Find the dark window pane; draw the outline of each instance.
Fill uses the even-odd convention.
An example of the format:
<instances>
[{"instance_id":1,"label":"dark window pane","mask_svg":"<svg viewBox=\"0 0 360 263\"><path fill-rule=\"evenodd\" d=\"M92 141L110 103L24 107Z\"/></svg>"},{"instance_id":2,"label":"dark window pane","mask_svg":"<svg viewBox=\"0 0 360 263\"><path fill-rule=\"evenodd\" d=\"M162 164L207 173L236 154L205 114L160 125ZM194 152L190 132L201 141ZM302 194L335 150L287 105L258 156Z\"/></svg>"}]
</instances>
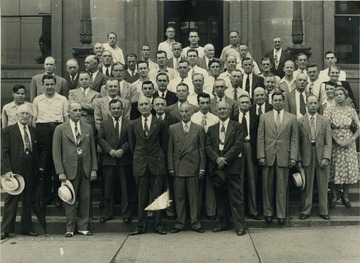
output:
<instances>
[{"instance_id":1,"label":"dark window pane","mask_svg":"<svg viewBox=\"0 0 360 263\"><path fill-rule=\"evenodd\" d=\"M336 14L360 14L360 2L358 1L337 1L336 4L336 8L335 10Z\"/></svg>"},{"instance_id":2,"label":"dark window pane","mask_svg":"<svg viewBox=\"0 0 360 263\"><path fill-rule=\"evenodd\" d=\"M20 37L20 17L2 17L1 22L1 56L2 64L16 65L20 64L20 42L21 44Z\"/></svg>"},{"instance_id":3,"label":"dark window pane","mask_svg":"<svg viewBox=\"0 0 360 263\"><path fill-rule=\"evenodd\" d=\"M340 16L335 18L335 50L337 57L338 63L343 64L358 64L359 62L359 17L355 16Z\"/></svg>"}]
</instances>

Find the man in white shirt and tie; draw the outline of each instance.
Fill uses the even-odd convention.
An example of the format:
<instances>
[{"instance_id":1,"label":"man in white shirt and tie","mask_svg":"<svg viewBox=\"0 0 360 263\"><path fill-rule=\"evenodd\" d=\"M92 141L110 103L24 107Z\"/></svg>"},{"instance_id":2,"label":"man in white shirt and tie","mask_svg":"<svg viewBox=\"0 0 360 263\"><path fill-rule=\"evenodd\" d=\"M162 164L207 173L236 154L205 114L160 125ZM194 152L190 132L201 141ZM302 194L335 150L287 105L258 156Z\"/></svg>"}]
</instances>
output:
<instances>
[{"instance_id":1,"label":"man in white shirt and tie","mask_svg":"<svg viewBox=\"0 0 360 263\"><path fill-rule=\"evenodd\" d=\"M229 98L235 100L233 101L238 101L240 96L244 94L248 95L248 92L241 88L242 78L242 73L240 70L236 69L231 72L230 77L231 86L228 86L226 90L225 91L225 95Z\"/></svg>"},{"instance_id":2,"label":"man in white shirt and tie","mask_svg":"<svg viewBox=\"0 0 360 263\"><path fill-rule=\"evenodd\" d=\"M285 93L285 99L284 110L288 111L290 113L296 115L298 119L299 118L303 116L307 112L306 103L306 99L308 94L305 90L307 86L308 82L308 78L306 74L302 73L301 73L297 75L295 83L296 85L296 89L291 92Z\"/></svg>"},{"instance_id":3,"label":"man in white shirt and tie","mask_svg":"<svg viewBox=\"0 0 360 263\"><path fill-rule=\"evenodd\" d=\"M315 64L311 64L307 66L307 74L309 78L308 86L306 87L306 91L316 96L319 100L320 106L324 102L326 98L326 95L325 86L320 85L323 84L319 78L319 70L317 65Z\"/></svg>"},{"instance_id":4,"label":"man in white shirt and tie","mask_svg":"<svg viewBox=\"0 0 360 263\"><path fill-rule=\"evenodd\" d=\"M259 86L264 87L264 80L263 78L256 75L253 69L254 68L252 59L247 57L242 60L242 65L244 72L242 80L242 89L247 92L248 92L251 99L253 96L253 90L254 88Z\"/></svg>"},{"instance_id":5,"label":"man in white shirt and tie","mask_svg":"<svg viewBox=\"0 0 360 263\"><path fill-rule=\"evenodd\" d=\"M168 58L167 63L168 67L172 68L176 70L178 70L178 65L182 57L181 58L182 48L182 44L178 42L174 42L172 45L172 52L173 56L170 58Z\"/></svg>"},{"instance_id":6,"label":"man in white shirt and tie","mask_svg":"<svg viewBox=\"0 0 360 263\"><path fill-rule=\"evenodd\" d=\"M102 73L108 77L112 76L111 67L111 66L113 62L112 55L111 51L107 50L106 50L102 53L101 58L102 56L102 65L101 69Z\"/></svg>"}]
</instances>

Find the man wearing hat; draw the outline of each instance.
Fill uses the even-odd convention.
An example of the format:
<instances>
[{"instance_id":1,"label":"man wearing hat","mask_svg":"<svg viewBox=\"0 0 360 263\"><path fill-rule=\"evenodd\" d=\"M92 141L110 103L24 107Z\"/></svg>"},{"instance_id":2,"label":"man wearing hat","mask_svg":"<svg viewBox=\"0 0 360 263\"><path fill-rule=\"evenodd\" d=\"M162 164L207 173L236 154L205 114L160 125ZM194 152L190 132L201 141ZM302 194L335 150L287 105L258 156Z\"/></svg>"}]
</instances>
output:
<instances>
[{"instance_id":1,"label":"man wearing hat","mask_svg":"<svg viewBox=\"0 0 360 263\"><path fill-rule=\"evenodd\" d=\"M302 211L299 219L304 220L308 218L312 207L312 203L314 180L315 176L317 181L319 200L319 206L320 218L326 220L330 220L328 213L327 200L328 202L328 183L330 171L330 161L332 149L332 138L330 120L319 114L317 112L319 104L318 99L315 95L308 95L306 105L309 112L299 119L299 136L300 144L299 166L302 166L305 172L306 183L304 191L302 193Z\"/></svg>"},{"instance_id":2,"label":"man wearing hat","mask_svg":"<svg viewBox=\"0 0 360 263\"><path fill-rule=\"evenodd\" d=\"M96 180L97 174L97 155L94 136L91 126L80 121L81 117L81 105L77 102L70 102L69 107L69 112L70 120L56 127L53 139L53 159L56 173L59 177L59 181L66 182L68 179L74 188L73 194L76 198L70 198L67 204L65 201L66 221L66 230L65 237L73 237L76 225L78 233L89 236L93 234L88 229L89 218L90 214L90 181Z\"/></svg>"},{"instance_id":3,"label":"man wearing hat","mask_svg":"<svg viewBox=\"0 0 360 263\"><path fill-rule=\"evenodd\" d=\"M22 198L21 229L23 235L34 236L39 235L33 229L31 217L32 211L32 192L34 179L38 176L42 176L46 161L47 150L46 145L38 141L38 137L36 129L28 125L31 114L30 109L27 105L23 104L17 108L17 115L18 123L5 127L2 133L2 176L1 180L3 188L7 191L4 207L2 224L3 232L1 236L1 240L5 239L14 231L18 201Z\"/></svg>"},{"instance_id":4,"label":"man wearing hat","mask_svg":"<svg viewBox=\"0 0 360 263\"><path fill-rule=\"evenodd\" d=\"M242 165L241 154L243 154L245 131L243 127L240 123L229 119L230 107L225 101L219 101L216 107L217 113L220 120L218 123L208 128L205 150L210 161L209 166L209 171L217 179L213 181L217 210L219 217L219 227L214 228L212 232L218 232L226 230L230 228L230 211L231 211L233 222L238 236L246 235L246 227L244 211L243 189L244 185L244 178L240 176L241 166Z\"/></svg>"}]
</instances>

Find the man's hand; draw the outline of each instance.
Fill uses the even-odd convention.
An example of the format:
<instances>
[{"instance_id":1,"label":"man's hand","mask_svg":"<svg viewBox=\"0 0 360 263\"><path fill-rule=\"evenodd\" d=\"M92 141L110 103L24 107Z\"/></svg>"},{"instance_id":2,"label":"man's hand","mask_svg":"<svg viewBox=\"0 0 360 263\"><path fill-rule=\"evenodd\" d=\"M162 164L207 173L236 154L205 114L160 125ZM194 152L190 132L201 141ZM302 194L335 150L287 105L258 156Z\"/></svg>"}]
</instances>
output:
<instances>
[{"instance_id":1,"label":"man's hand","mask_svg":"<svg viewBox=\"0 0 360 263\"><path fill-rule=\"evenodd\" d=\"M93 181L97 179L97 171L93 170L92 169L90 176L90 181Z\"/></svg>"},{"instance_id":2,"label":"man's hand","mask_svg":"<svg viewBox=\"0 0 360 263\"><path fill-rule=\"evenodd\" d=\"M115 151L115 154L116 158L120 159L124 153L124 150L123 149L119 149Z\"/></svg>"},{"instance_id":3,"label":"man's hand","mask_svg":"<svg viewBox=\"0 0 360 263\"><path fill-rule=\"evenodd\" d=\"M290 168L295 166L296 165L296 161L292 159L290 159L289 162L289 166Z\"/></svg>"},{"instance_id":4,"label":"man's hand","mask_svg":"<svg viewBox=\"0 0 360 263\"><path fill-rule=\"evenodd\" d=\"M205 171L200 170L199 173L199 180L202 180L203 179L205 175Z\"/></svg>"},{"instance_id":5,"label":"man's hand","mask_svg":"<svg viewBox=\"0 0 360 263\"><path fill-rule=\"evenodd\" d=\"M109 155L114 158L116 158L116 157L115 153L116 155L116 150L113 149L109 151Z\"/></svg>"},{"instance_id":6,"label":"man's hand","mask_svg":"<svg viewBox=\"0 0 360 263\"><path fill-rule=\"evenodd\" d=\"M258 161L259 165L262 166L266 166L266 162L265 158L260 158Z\"/></svg>"},{"instance_id":7,"label":"man's hand","mask_svg":"<svg viewBox=\"0 0 360 263\"><path fill-rule=\"evenodd\" d=\"M5 179L9 180L12 176L13 178L13 172L11 171L6 173L5 172L4 178L5 176Z\"/></svg>"},{"instance_id":8,"label":"man's hand","mask_svg":"<svg viewBox=\"0 0 360 263\"><path fill-rule=\"evenodd\" d=\"M169 173L170 178L171 177L175 177L175 173L174 170L170 170Z\"/></svg>"},{"instance_id":9,"label":"man's hand","mask_svg":"<svg viewBox=\"0 0 360 263\"><path fill-rule=\"evenodd\" d=\"M59 179L61 182L65 182L67 178L66 177L65 173L60 173L59 175Z\"/></svg>"},{"instance_id":10,"label":"man's hand","mask_svg":"<svg viewBox=\"0 0 360 263\"><path fill-rule=\"evenodd\" d=\"M327 159L322 159L320 166L321 168L325 168L324 167L329 165L330 163L331 162Z\"/></svg>"},{"instance_id":11,"label":"man's hand","mask_svg":"<svg viewBox=\"0 0 360 263\"><path fill-rule=\"evenodd\" d=\"M225 167L223 166L227 165L226 158L222 157L218 157L216 160L216 163L219 165L217 166Z\"/></svg>"}]
</instances>

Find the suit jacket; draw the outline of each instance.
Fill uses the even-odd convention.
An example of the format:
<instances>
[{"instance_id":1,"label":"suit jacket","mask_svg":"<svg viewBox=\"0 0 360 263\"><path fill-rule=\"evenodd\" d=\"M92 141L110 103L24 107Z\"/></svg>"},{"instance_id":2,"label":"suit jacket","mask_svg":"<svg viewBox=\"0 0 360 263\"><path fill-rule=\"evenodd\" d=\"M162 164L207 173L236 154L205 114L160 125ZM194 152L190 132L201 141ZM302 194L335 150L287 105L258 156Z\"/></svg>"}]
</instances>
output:
<instances>
[{"instance_id":1,"label":"suit jacket","mask_svg":"<svg viewBox=\"0 0 360 263\"><path fill-rule=\"evenodd\" d=\"M141 115L141 114L137 107L138 107L138 101L135 102L130 105L131 109L130 110L130 120L134 120L142 116ZM151 109L151 114L153 115L155 114L155 110L153 109ZM151 100L151 104L153 101L153 97Z\"/></svg>"},{"instance_id":2,"label":"suit jacket","mask_svg":"<svg viewBox=\"0 0 360 263\"><path fill-rule=\"evenodd\" d=\"M78 73L74 81L75 82L72 82L69 74L66 74L64 77L64 78L66 81L67 86L67 90L69 93L69 91L80 87L79 82L79 75ZM67 96L63 95L64 96L67 98L68 98L68 94L66 95Z\"/></svg>"},{"instance_id":3,"label":"suit jacket","mask_svg":"<svg viewBox=\"0 0 360 263\"><path fill-rule=\"evenodd\" d=\"M101 72L101 70L99 70L97 74L90 87L92 89L100 93L101 89L102 86L105 85L108 78L108 77Z\"/></svg>"},{"instance_id":4,"label":"suit jacket","mask_svg":"<svg viewBox=\"0 0 360 263\"><path fill-rule=\"evenodd\" d=\"M116 133L112 117L102 122L97 138L97 142L101 148L103 152L101 156L102 161L102 165L114 166L118 163L120 165L128 165L132 164L132 157L129 146L128 127L129 129L129 120L122 118L121 122L120 139ZM109 155L110 150L124 149L124 153L120 159L114 158Z\"/></svg>"},{"instance_id":5,"label":"suit jacket","mask_svg":"<svg viewBox=\"0 0 360 263\"><path fill-rule=\"evenodd\" d=\"M238 103L234 100L224 95L225 101L230 107L230 119L233 119L237 109ZM217 104L217 98L215 97L210 100L210 112L216 115L217 116L216 106Z\"/></svg>"},{"instance_id":6,"label":"suit jacket","mask_svg":"<svg viewBox=\"0 0 360 263\"><path fill-rule=\"evenodd\" d=\"M226 160L228 164L225 168L229 173L234 174L240 174L241 168L241 162L236 161L238 158L239 154L243 152L243 148L244 146L243 142L245 137L245 132L242 125L237 122L230 120L227 128L225 132L225 140L224 145L223 156ZM209 172L211 173L216 166L217 168L216 160L220 155L219 147L220 137L219 139L220 122L216 124L209 127L206 138L205 150L208 157L210 161L209 164Z\"/></svg>"},{"instance_id":7,"label":"suit jacket","mask_svg":"<svg viewBox=\"0 0 360 263\"><path fill-rule=\"evenodd\" d=\"M179 120L181 120L181 118L178 103L175 103L165 108L165 112L168 114L172 114L171 115ZM199 111L199 107L189 103L191 106L193 113Z\"/></svg>"},{"instance_id":8,"label":"suit jacket","mask_svg":"<svg viewBox=\"0 0 360 263\"><path fill-rule=\"evenodd\" d=\"M284 64L287 60L291 59L291 56L289 52L283 49L282 50L281 55L279 61L278 69L275 68L274 55L273 50L270 51L265 54L265 57L269 57L271 60L273 67L271 68L271 72L275 75L280 76L278 77L283 78L285 74L283 70Z\"/></svg>"},{"instance_id":9,"label":"suit jacket","mask_svg":"<svg viewBox=\"0 0 360 263\"><path fill-rule=\"evenodd\" d=\"M285 110L290 113L296 115L297 113L296 109L296 105L295 90L293 90L293 91L285 93L285 101L284 110ZM305 92L305 96L306 98L309 94L308 92L304 91ZM306 104L306 99L305 102Z\"/></svg>"},{"instance_id":10,"label":"suit jacket","mask_svg":"<svg viewBox=\"0 0 360 263\"><path fill-rule=\"evenodd\" d=\"M168 167L168 171L175 170L175 176L184 177L198 176L200 169L205 171L206 161L204 148L205 142L205 133L203 127L192 122L190 126L189 132L186 136L181 122L170 126L169 131L169 139L167 155Z\"/></svg>"},{"instance_id":11,"label":"suit jacket","mask_svg":"<svg viewBox=\"0 0 360 263\"><path fill-rule=\"evenodd\" d=\"M137 119L132 122L129 128L129 138L130 148L133 154L133 176L143 176L148 166L153 175L165 175L167 171L166 172L165 153L166 152L165 145L165 141L167 137L165 129L165 125L164 121L158 119L153 116L151 124L149 128L149 134L146 139L142 124L142 119L141 117Z\"/></svg>"},{"instance_id":12,"label":"suit jacket","mask_svg":"<svg viewBox=\"0 0 360 263\"><path fill-rule=\"evenodd\" d=\"M121 92L121 94L120 94L120 90L118 94L119 95L122 95L120 97L127 100L131 103L137 102L139 98L139 93L136 88L126 81L124 80L122 83ZM105 85L101 87L100 95L101 97L105 97L108 96L106 89L106 85Z\"/></svg>"},{"instance_id":13,"label":"suit jacket","mask_svg":"<svg viewBox=\"0 0 360 263\"><path fill-rule=\"evenodd\" d=\"M315 134L316 150L316 155L318 163L321 163L322 159L326 159L331 160L332 144L332 135L330 123L329 119L317 113L316 120ZM309 115L305 114L304 116L300 118L298 122L299 130L299 161L301 161L303 166L309 166L311 162L316 160L311 160L311 132L309 119Z\"/></svg>"},{"instance_id":14,"label":"suit jacket","mask_svg":"<svg viewBox=\"0 0 360 263\"><path fill-rule=\"evenodd\" d=\"M53 139L53 146L52 150L53 158L56 174L65 173L67 179L71 180L75 179L77 173L77 169L78 161L76 140L75 139L69 121L68 121L59 125L55 129ZM92 170L97 171L97 156L95 140L91 126L87 124L80 121L81 139L81 144L83 160L83 169L86 177L90 179L90 174Z\"/></svg>"},{"instance_id":15,"label":"suit jacket","mask_svg":"<svg viewBox=\"0 0 360 263\"><path fill-rule=\"evenodd\" d=\"M278 132L275 125L273 110L261 115L259 124L257 142L257 159L264 158L267 166L273 166L276 158L277 164L281 167L288 167L289 160L292 159L296 161L298 158L298 133L297 120L296 116L285 111L284 112L283 119Z\"/></svg>"},{"instance_id":16,"label":"suit jacket","mask_svg":"<svg viewBox=\"0 0 360 263\"><path fill-rule=\"evenodd\" d=\"M176 93L172 92L168 90L167 90L166 94L165 99L167 103L167 107L168 106L172 105L178 102L178 97L177 99ZM153 95L154 98L159 97L159 91L156 91Z\"/></svg>"},{"instance_id":17,"label":"suit jacket","mask_svg":"<svg viewBox=\"0 0 360 263\"><path fill-rule=\"evenodd\" d=\"M106 120L112 117L109 107L109 103L110 101L108 96L101 98L95 100L94 105L94 110L95 126L98 131L99 131L101 123ZM130 105L129 101L122 98L116 97L122 102L123 106L123 110L122 115L125 119L129 119L130 117Z\"/></svg>"},{"instance_id":18,"label":"suit jacket","mask_svg":"<svg viewBox=\"0 0 360 263\"><path fill-rule=\"evenodd\" d=\"M197 65L202 68L208 71L208 64L206 62L205 55L203 58L199 58L198 61ZM213 57L212 61L214 59Z\"/></svg>"},{"instance_id":19,"label":"suit jacket","mask_svg":"<svg viewBox=\"0 0 360 263\"><path fill-rule=\"evenodd\" d=\"M167 59L167 63L166 61L167 66L171 68L176 69L176 66L174 62L173 58Z\"/></svg>"},{"instance_id":20,"label":"suit jacket","mask_svg":"<svg viewBox=\"0 0 360 263\"><path fill-rule=\"evenodd\" d=\"M43 72L42 74L38 74L32 77L32 79L30 85L30 102L33 102L34 98L39 95L43 93L44 93L45 89L43 88L42 79L42 78L45 74ZM68 87L65 79L57 75L54 75L56 81L55 86L55 91L59 94L65 96L67 99L68 91Z\"/></svg>"},{"instance_id":21,"label":"suit jacket","mask_svg":"<svg viewBox=\"0 0 360 263\"><path fill-rule=\"evenodd\" d=\"M18 123L5 127L2 132L2 149L1 166L2 174L4 174L11 171L16 174L25 175L24 171L28 169L28 167L25 167L22 161L26 154L24 150L24 145L21 133L19 128ZM46 164L47 150L46 144L42 143L42 140L38 140L39 136L36 129L30 126L28 126L31 139L31 145L33 150L32 155L34 162L36 168L45 168Z\"/></svg>"},{"instance_id":22,"label":"suit jacket","mask_svg":"<svg viewBox=\"0 0 360 263\"><path fill-rule=\"evenodd\" d=\"M133 76L132 77L126 69L125 74L125 75L124 79L129 83L133 83L139 79L140 75L137 73Z\"/></svg>"}]
</instances>

